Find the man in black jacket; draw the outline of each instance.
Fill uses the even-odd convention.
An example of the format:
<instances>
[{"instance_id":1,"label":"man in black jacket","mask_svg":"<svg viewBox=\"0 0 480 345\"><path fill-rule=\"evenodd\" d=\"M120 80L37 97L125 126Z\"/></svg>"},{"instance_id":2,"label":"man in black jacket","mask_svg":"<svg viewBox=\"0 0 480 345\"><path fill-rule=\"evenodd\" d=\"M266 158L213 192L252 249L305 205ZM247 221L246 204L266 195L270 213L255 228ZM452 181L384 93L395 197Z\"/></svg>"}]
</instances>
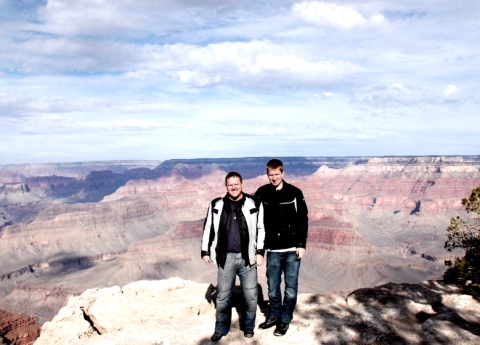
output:
<instances>
[{"instance_id":1,"label":"man in black jacket","mask_svg":"<svg viewBox=\"0 0 480 345\"><path fill-rule=\"evenodd\" d=\"M305 253L308 228L308 210L301 190L283 180L284 173L283 164L279 159L272 159L267 164L266 170L270 183L259 188L254 195L262 201L264 208L265 244L267 251L267 273L269 304L269 311L266 321L259 325L260 330L276 326L274 335L279 336L285 335L293 318L293 313L297 299L300 262ZM281 289L281 276L283 272L285 287L283 303Z\"/></svg>"}]
</instances>

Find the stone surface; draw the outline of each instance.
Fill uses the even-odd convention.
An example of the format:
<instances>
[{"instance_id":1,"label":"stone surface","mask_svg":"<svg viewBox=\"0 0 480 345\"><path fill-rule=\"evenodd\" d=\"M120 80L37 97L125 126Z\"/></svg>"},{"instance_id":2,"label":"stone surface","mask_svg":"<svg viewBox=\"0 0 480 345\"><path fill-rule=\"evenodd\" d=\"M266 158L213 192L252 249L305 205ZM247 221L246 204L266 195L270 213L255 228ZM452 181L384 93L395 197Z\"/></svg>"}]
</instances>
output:
<instances>
[{"instance_id":1,"label":"stone surface","mask_svg":"<svg viewBox=\"0 0 480 345\"><path fill-rule=\"evenodd\" d=\"M324 296L316 294L300 294L294 318L286 335L282 338L275 337L272 329L264 330L255 329L255 336L247 340L239 329L238 311L241 306L240 294L235 295L231 331L220 342L227 344L252 344L275 345L280 343L297 344L411 344L478 344L480 340L480 304L478 299L462 293L460 288L433 281L428 281L420 284L390 284L354 291L346 297L337 295ZM161 281L138 281L121 288L117 286L103 289L90 289L80 296L71 298L66 306L51 321L44 324L40 338L36 341L36 345L59 345L140 344L144 345L165 344L211 344L209 338L213 333L215 318L214 296L215 290L211 285L196 283L175 278ZM266 306L257 309L257 325L263 321Z\"/></svg>"}]
</instances>

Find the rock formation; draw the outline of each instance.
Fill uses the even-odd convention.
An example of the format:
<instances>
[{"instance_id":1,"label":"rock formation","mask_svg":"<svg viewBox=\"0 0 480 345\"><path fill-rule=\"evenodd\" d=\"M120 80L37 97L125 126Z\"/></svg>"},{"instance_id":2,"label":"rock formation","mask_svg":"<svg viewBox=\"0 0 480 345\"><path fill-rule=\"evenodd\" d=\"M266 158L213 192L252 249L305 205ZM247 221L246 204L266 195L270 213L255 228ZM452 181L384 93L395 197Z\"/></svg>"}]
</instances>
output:
<instances>
[{"instance_id":1,"label":"rock formation","mask_svg":"<svg viewBox=\"0 0 480 345\"><path fill-rule=\"evenodd\" d=\"M463 293L459 287L448 285L433 281L427 281L420 284L395 284L391 283L376 287L357 290L347 296L308 294L299 295L297 307L289 330L283 338L274 337L273 330L260 330L256 327L254 338L248 341L239 329L238 313L242 306L240 293L234 295L234 306L231 331L220 343L276 345L280 343L297 344L388 344L395 345L478 344L480 340L480 303L478 299ZM51 321L44 324L40 338L36 341L35 345L63 345L132 344L143 345L166 344L210 344L209 338L213 332L215 319L214 295L216 291L212 285L196 283L175 278L160 281L140 281L128 284L122 288L117 286L101 289L91 289L70 300ZM256 325L262 322L267 309L265 303L259 303Z\"/></svg>"},{"instance_id":2,"label":"rock formation","mask_svg":"<svg viewBox=\"0 0 480 345\"><path fill-rule=\"evenodd\" d=\"M30 316L22 315L0 310L0 344L30 345L32 345L40 335L41 325L36 322L34 317Z\"/></svg>"}]
</instances>

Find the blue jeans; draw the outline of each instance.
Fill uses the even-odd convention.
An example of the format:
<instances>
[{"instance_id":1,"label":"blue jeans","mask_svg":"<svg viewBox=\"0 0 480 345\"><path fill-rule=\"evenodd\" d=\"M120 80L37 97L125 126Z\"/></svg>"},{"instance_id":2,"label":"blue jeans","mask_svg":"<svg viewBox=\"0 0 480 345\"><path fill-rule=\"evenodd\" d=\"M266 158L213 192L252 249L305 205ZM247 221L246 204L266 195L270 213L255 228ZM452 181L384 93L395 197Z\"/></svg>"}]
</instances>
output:
<instances>
[{"instance_id":1,"label":"blue jeans","mask_svg":"<svg viewBox=\"0 0 480 345\"><path fill-rule=\"evenodd\" d=\"M255 265L249 266L245 266L245 260L241 258L241 253L228 253L224 268L218 267L218 292L216 302L216 315L215 332L225 335L229 332L231 323L232 305L232 297L235 287L236 274L239 276L244 299L244 306L242 307L241 324L240 326L242 330L253 330L255 327L255 322L258 298L257 281L257 269Z\"/></svg>"},{"instance_id":2,"label":"blue jeans","mask_svg":"<svg viewBox=\"0 0 480 345\"><path fill-rule=\"evenodd\" d=\"M278 318L280 322L289 324L293 318L293 312L295 308L297 300L298 284L298 280L300 265L300 260L297 260L295 251L281 252L269 252L267 254L267 275L269 302L269 309L268 318ZM284 274L285 286L284 298L282 305L281 282L281 277L282 273Z\"/></svg>"}]
</instances>

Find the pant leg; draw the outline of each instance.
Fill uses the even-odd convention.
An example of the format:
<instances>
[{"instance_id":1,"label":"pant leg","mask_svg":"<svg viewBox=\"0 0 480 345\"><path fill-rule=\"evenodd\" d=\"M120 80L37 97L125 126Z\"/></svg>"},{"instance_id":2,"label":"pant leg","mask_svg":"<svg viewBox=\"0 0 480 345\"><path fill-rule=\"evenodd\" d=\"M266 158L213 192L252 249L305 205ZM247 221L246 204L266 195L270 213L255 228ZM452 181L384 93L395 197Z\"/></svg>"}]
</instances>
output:
<instances>
[{"instance_id":1,"label":"pant leg","mask_svg":"<svg viewBox=\"0 0 480 345\"><path fill-rule=\"evenodd\" d=\"M215 331L224 335L228 334L231 325L232 303L232 296L233 294L236 276L236 271L235 254L228 253L227 256L224 268L218 267L217 279L218 287L217 285L216 312L216 316Z\"/></svg>"},{"instance_id":2,"label":"pant leg","mask_svg":"<svg viewBox=\"0 0 480 345\"><path fill-rule=\"evenodd\" d=\"M257 269L255 265L245 267L245 262L243 259L241 260L243 267L239 268L237 272L239 276L244 299L244 306L242 309L241 325L241 329L246 330L253 330L255 327L255 323L257 307L258 298L257 275Z\"/></svg>"},{"instance_id":3,"label":"pant leg","mask_svg":"<svg viewBox=\"0 0 480 345\"><path fill-rule=\"evenodd\" d=\"M283 302L282 309L280 317L280 321L288 324L292 321L293 317L293 313L296 305L297 300L298 288L298 280L300 265L301 261L296 259L296 252L292 251L285 253L285 268L284 273L285 289Z\"/></svg>"},{"instance_id":4,"label":"pant leg","mask_svg":"<svg viewBox=\"0 0 480 345\"><path fill-rule=\"evenodd\" d=\"M282 262L283 258L282 257L284 253L280 252L267 252L267 281L268 285L269 307L268 318L276 318L280 316L282 305L281 286Z\"/></svg>"}]
</instances>

